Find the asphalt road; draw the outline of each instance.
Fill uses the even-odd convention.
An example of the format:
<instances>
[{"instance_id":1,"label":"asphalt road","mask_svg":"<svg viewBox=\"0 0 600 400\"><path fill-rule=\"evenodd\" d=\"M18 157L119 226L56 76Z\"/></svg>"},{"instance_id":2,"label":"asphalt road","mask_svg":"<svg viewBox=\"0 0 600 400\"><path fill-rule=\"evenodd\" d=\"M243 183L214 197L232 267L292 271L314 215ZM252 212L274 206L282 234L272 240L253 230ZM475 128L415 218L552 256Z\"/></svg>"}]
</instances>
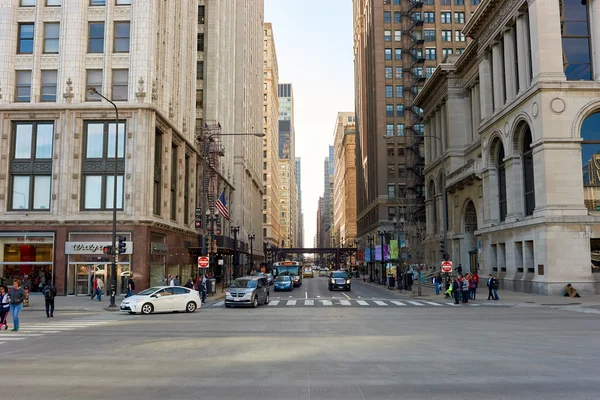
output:
<instances>
[{"instance_id":1,"label":"asphalt road","mask_svg":"<svg viewBox=\"0 0 600 400\"><path fill-rule=\"evenodd\" d=\"M208 399L344 399L598 399L597 370L600 353L599 344L600 316L539 307L277 307L263 306L256 309L231 309L207 307L193 314L182 313L142 316L115 313L58 315L53 319L38 318L31 314L22 315L23 339L8 340L10 332L0 332L0 351L5 362L2 369L3 397L24 399ZM300 298L309 296L334 296L315 279L291 295ZM356 285L348 295L392 299L397 297L366 285Z\"/></svg>"}]
</instances>

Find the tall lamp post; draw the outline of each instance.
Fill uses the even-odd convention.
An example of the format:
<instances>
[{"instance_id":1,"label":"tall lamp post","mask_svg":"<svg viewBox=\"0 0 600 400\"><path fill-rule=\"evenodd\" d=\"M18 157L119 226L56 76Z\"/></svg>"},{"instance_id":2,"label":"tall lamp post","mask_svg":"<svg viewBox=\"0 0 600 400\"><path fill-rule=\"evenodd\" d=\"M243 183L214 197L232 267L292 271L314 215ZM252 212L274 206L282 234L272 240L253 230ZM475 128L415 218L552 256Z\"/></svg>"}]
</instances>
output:
<instances>
[{"instance_id":1,"label":"tall lamp post","mask_svg":"<svg viewBox=\"0 0 600 400\"><path fill-rule=\"evenodd\" d=\"M115 304L117 283L116 274L117 252L116 241L117 241L116 234L117 214L118 166L119 127L119 123L118 108L116 104L100 93L93 87L89 87L87 91L92 95L97 95L111 104L114 108L116 113L115 126L116 131L115 142L114 168L113 183L113 205L112 228L112 261L111 265L110 300L110 308L116 307L116 302Z\"/></svg>"},{"instance_id":2,"label":"tall lamp post","mask_svg":"<svg viewBox=\"0 0 600 400\"><path fill-rule=\"evenodd\" d=\"M240 230L240 226L236 226L231 228L231 232L233 233L234 237L233 250L234 252L233 257L232 270L235 269L237 264L238 264L237 243L237 236ZM236 278L237 276L237 270L236 272ZM231 278L230 281L231 283Z\"/></svg>"},{"instance_id":3,"label":"tall lamp post","mask_svg":"<svg viewBox=\"0 0 600 400\"><path fill-rule=\"evenodd\" d=\"M367 239L369 247L369 252L370 258L369 256L370 271L370 275L369 273L370 278L370 282L373 282L373 269L374 257L375 257L373 249L373 244L375 237L368 234Z\"/></svg>"},{"instance_id":4,"label":"tall lamp post","mask_svg":"<svg viewBox=\"0 0 600 400\"><path fill-rule=\"evenodd\" d=\"M254 266L253 263L253 242L255 239L255 234L251 234L253 235L248 235L248 238L250 242L250 272L251 274Z\"/></svg>"},{"instance_id":5,"label":"tall lamp post","mask_svg":"<svg viewBox=\"0 0 600 400\"><path fill-rule=\"evenodd\" d=\"M399 249L399 258L397 266L396 274L397 278L397 284L399 291L402 286L400 279L400 273L401 267L400 266L403 261L404 250L404 246L402 246L400 231L404 231L404 221L399 221L394 215L393 222L394 226L397 232L397 238Z\"/></svg>"}]
</instances>

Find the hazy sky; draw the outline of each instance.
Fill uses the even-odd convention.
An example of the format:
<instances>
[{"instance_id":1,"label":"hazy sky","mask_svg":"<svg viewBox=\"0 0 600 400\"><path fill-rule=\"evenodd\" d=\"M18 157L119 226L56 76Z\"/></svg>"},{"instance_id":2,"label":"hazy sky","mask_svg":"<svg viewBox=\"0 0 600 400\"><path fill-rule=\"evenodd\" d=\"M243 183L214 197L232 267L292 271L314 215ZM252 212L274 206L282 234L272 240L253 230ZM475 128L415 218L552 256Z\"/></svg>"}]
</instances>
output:
<instances>
[{"instance_id":1,"label":"hazy sky","mask_svg":"<svg viewBox=\"0 0 600 400\"><path fill-rule=\"evenodd\" d=\"M323 163L328 154L328 145L332 144L337 111L354 111L353 65L352 0L265 0L265 22L272 22L278 63L280 83L293 83L294 103L296 157L302 158L302 204L304 212L304 245L312 248L316 227L316 215L318 199L323 193Z\"/></svg>"}]
</instances>

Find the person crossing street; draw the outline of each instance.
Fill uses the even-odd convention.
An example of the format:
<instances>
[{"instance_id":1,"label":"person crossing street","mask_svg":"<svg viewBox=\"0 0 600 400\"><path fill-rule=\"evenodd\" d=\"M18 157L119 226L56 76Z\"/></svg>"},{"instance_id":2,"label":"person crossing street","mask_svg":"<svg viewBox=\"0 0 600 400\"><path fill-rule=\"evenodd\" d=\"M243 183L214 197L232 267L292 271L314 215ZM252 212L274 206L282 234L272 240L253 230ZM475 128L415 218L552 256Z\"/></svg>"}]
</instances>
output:
<instances>
[{"instance_id":1,"label":"person crossing street","mask_svg":"<svg viewBox=\"0 0 600 400\"><path fill-rule=\"evenodd\" d=\"M4 326L4 330L8 330L8 325L6 321L10 310L10 305L8 293L8 289L5 285L1 285L0 288L0 331Z\"/></svg>"},{"instance_id":2,"label":"person crossing street","mask_svg":"<svg viewBox=\"0 0 600 400\"><path fill-rule=\"evenodd\" d=\"M45 302L45 306L47 318L53 317L54 309L54 302L56 295L57 291L55 286L53 285L51 280L48 280L47 284L43 287L42 292L44 296Z\"/></svg>"}]
</instances>

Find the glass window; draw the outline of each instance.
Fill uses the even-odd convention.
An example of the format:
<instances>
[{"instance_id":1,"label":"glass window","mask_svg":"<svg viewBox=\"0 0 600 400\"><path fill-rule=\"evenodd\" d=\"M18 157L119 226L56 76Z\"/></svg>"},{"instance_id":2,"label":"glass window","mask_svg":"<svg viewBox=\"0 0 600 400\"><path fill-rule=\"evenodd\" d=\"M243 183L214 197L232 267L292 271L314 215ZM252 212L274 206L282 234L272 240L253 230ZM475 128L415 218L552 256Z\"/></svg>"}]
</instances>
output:
<instances>
[{"instance_id":1,"label":"glass window","mask_svg":"<svg viewBox=\"0 0 600 400\"><path fill-rule=\"evenodd\" d=\"M386 124L386 136L394 136L394 124Z\"/></svg>"},{"instance_id":2,"label":"glass window","mask_svg":"<svg viewBox=\"0 0 600 400\"><path fill-rule=\"evenodd\" d=\"M107 154L107 158L114 158L115 152L115 138L116 134L115 129L115 123L109 123L108 126ZM124 157L125 143L125 135L126 135L124 123L119 123L119 136L118 155L119 159Z\"/></svg>"},{"instance_id":3,"label":"glass window","mask_svg":"<svg viewBox=\"0 0 600 400\"><path fill-rule=\"evenodd\" d=\"M427 42L435 42L436 40L436 30L434 29L425 29L424 32L424 40Z\"/></svg>"},{"instance_id":4,"label":"glass window","mask_svg":"<svg viewBox=\"0 0 600 400\"><path fill-rule=\"evenodd\" d=\"M35 156L36 159L52 159L53 137L53 124L37 124ZM24 125L19 125L20 128Z\"/></svg>"},{"instance_id":5,"label":"glass window","mask_svg":"<svg viewBox=\"0 0 600 400\"><path fill-rule=\"evenodd\" d=\"M444 58L449 55L454 53L452 48L443 48L442 51L442 58Z\"/></svg>"},{"instance_id":6,"label":"glass window","mask_svg":"<svg viewBox=\"0 0 600 400\"><path fill-rule=\"evenodd\" d=\"M425 51L425 56L426 60L436 60L436 48L426 48Z\"/></svg>"},{"instance_id":7,"label":"glass window","mask_svg":"<svg viewBox=\"0 0 600 400\"><path fill-rule=\"evenodd\" d=\"M393 71L391 66L386 66L385 69L385 78L388 79L392 79L393 77Z\"/></svg>"},{"instance_id":8,"label":"glass window","mask_svg":"<svg viewBox=\"0 0 600 400\"><path fill-rule=\"evenodd\" d=\"M115 31L114 48L114 52L129 52L130 46L130 22L115 22Z\"/></svg>"},{"instance_id":9,"label":"glass window","mask_svg":"<svg viewBox=\"0 0 600 400\"><path fill-rule=\"evenodd\" d=\"M59 53L59 46L60 24L58 23L44 23L44 53Z\"/></svg>"},{"instance_id":10,"label":"glass window","mask_svg":"<svg viewBox=\"0 0 600 400\"><path fill-rule=\"evenodd\" d=\"M403 98L403 86L399 85L398 84L395 88L396 94L395 92L396 96L394 97L399 98Z\"/></svg>"},{"instance_id":11,"label":"glass window","mask_svg":"<svg viewBox=\"0 0 600 400\"><path fill-rule=\"evenodd\" d=\"M463 12L455 12L454 15L455 23L460 24L464 24L465 22L465 13Z\"/></svg>"},{"instance_id":12,"label":"glass window","mask_svg":"<svg viewBox=\"0 0 600 400\"><path fill-rule=\"evenodd\" d=\"M102 93L102 84L103 70L87 70L87 82L86 87L90 88L94 88L100 93ZM96 94L91 94L86 91L86 101L100 101L101 97Z\"/></svg>"},{"instance_id":13,"label":"glass window","mask_svg":"<svg viewBox=\"0 0 600 400\"><path fill-rule=\"evenodd\" d=\"M454 0L454 4L457 5L464 5L464 0Z\"/></svg>"},{"instance_id":14,"label":"glass window","mask_svg":"<svg viewBox=\"0 0 600 400\"><path fill-rule=\"evenodd\" d=\"M395 198L396 196L396 185L394 184L388 184L388 198Z\"/></svg>"},{"instance_id":15,"label":"glass window","mask_svg":"<svg viewBox=\"0 0 600 400\"><path fill-rule=\"evenodd\" d=\"M435 23L435 13L433 12L424 12L424 23Z\"/></svg>"},{"instance_id":16,"label":"glass window","mask_svg":"<svg viewBox=\"0 0 600 400\"><path fill-rule=\"evenodd\" d=\"M391 60L392 58L392 49L388 48L384 49L384 56L385 60Z\"/></svg>"},{"instance_id":17,"label":"glass window","mask_svg":"<svg viewBox=\"0 0 600 400\"><path fill-rule=\"evenodd\" d=\"M432 5L434 4L434 0L423 0L423 4L426 5Z\"/></svg>"},{"instance_id":18,"label":"glass window","mask_svg":"<svg viewBox=\"0 0 600 400\"><path fill-rule=\"evenodd\" d=\"M90 5L93 6L105 6L106 4L106 0L90 0Z\"/></svg>"},{"instance_id":19,"label":"glass window","mask_svg":"<svg viewBox=\"0 0 600 400\"><path fill-rule=\"evenodd\" d=\"M104 22L95 22L89 24L89 30L88 53L103 53L104 49Z\"/></svg>"},{"instance_id":20,"label":"glass window","mask_svg":"<svg viewBox=\"0 0 600 400\"><path fill-rule=\"evenodd\" d=\"M30 175L22 176L14 175L12 183L12 210L25 209L29 209L30 197L29 198L30 188Z\"/></svg>"},{"instance_id":21,"label":"glass window","mask_svg":"<svg viewBox=\"0 0 600 400\"><path fill-rule=\"evenodd\" d=\"M116 0L116 5L131 5L131 0Z\"/></svg>"},{"instance_id":22,"label":"glass window","mask_svg":"<svg viewBox=\"0 0 600 400\"><path fill-rule=\"evenodd\" d=\"M57 70L47 70L42 72L41 102L56 102L57 86Z\"/></svg>"},{"instance_id":23,"label":"glass window","mask_svg":"<svg viewBox=\"0 0 600 400\"><path fill-rule=\"evenodd\" d=\"M128 70L124 69L115 69L113 71L112 94L112 100L122 100L126 101L128 98Z\"/></svg>"},{"instance_id":24,"label":"glass window","mask_svg":"<svg viewBox=\"0 0 600 400\"><path fill-rule=\"evenodd\" d=\"M84 195L85 196L84 207L86 209L101 209L102 203L102 176L98 175L86 175L84 180L85 184Z\"/></svg>"},{"instance_id":25,"label":"glass window","mask_svg":"<svg viewBox=\"0 0 600 400\"><path fill-rule=\"evenodd\" d=\"M395 169L395 165L392 161L390 164L389 162L387 168L388 174L388 178L394 177L396 172Z\"/></svg>"},{"instance_id":26,"label":"glass window","mask_svg":"<svg viewBox=\"0 0 600 400\"><path fill-rule=\"evenodd\" d=\"M395 60L402 60L402 49L400 48L396 48L395 51Z\"/></svg>"},{"instance_id":27,"label":"glass window","mask_svg":"<svg viewBox=\"0 0 600 400\"><path fill-rule=\"evenodd\" d=\"M441 12L440 15L442 24L450 24L452 21L451 16L451 12Z\"/></svg>"},{"instance_id":28,"label":"glass window","mask_svg":"<svg viewBox=\"0 0 600 400\"><path fill-rule=\"evenodd\" d=\"M436 67L431 66L427 66L426 69L425 77L427 78L431 77L434 72Z\"/></svg>"},{"instance_id":29,"label":"glass window","mask_svg":"<svg viewBox=\"0 0 600 400\"><path fill-rule=\"evenodd\" d=\"M497 155L498 182L499 198L499 211L500 221L504 221L506 219L507 211L507 204L506 181L506 177L505 160L504 162L505 155L503 145L501 142L498 144L499 148Z\"/></svg>"},{"instance_id":30,"label":"glass window","mask_svg":"<svg viewBox=\"0 0 600 400\"><path fill-rule=\"evenodd\" d=\"M403 68L398 66L396 66L395 69L395 78L398 79L402 79L403 75Z\"/></svg>"},{"instance_id":31,"label":"glass window","mask_svg":"<svg viewBox=\"0 0 600 400\"><path fill-rule=\"evenodd\" d=\"M588 7L587 3L579 0L564 0L560 10L563 60L563 67L567 80L592 80L591 68L590 41Z\"/></svg>"},{"instance_id":32,"label":"glass window","mask_svg":"<svg viewBox=\"0 0 600 400\"><path fill-rule=\"evenodd\" d=\"M463 48L456 48L456 54L459 55L463 53L465 49Z\"/></svg>"},{"instance_id":33,"label":"glass window","mask_svg":"<svg viewBox=\"0 0 600 400\"><path fill-rule=\"evenodd\" d=\"M403 164L398 164L398 177L400 178L404 178L406 175L406 166Z\"/></svg>"},{"instance_id":34,"label":"glass window","mask_svg":"<svg viewBox=\"0 0 600 400\"><path fill-rule=\"evenodd\" d=\"M49 6L61 6L62 0L46 0L46 5Z\"/></svg>"},{"instance_id":35,"label":"glass window","mask_svg":"<svg viewBox=\"0 0 600 400\"><path fill-rule=\"evenodd\" d=\"M531 128L527 127L524 133L522 150L523 164L524 187L525 201L525 216L533 215L535 207L535 196L534 175L533 154L533 150L531 146L532 142Z\"/></svg>"},{"instance_id":36,"label":"glass window","mask_svg":"<svg viewBox=\"0 0 600 400\"><path fill-rule=\"evenodd\" d=\"M106 191L105 189L106 195L105 204L107 209L112 209L113 207L114 179L114 175L107 175L106 178ZM117 179L117 208L122 210L123 206L123 176L118 174Z\"/></svg>"},{"instance_id":37,"label":"glass window","mask_svg":"<svg viewBox=\"0 0 600 400\"><path fill-rule=\"evenodd\" d=\"M103 158L104 140L104 123L89 123L87 126L87 133L86 140L87 141L85 158Z\"/></svg>"},{"instance_id":38,"label":"glass window","mask_svg":"<svg viewBox=\"0 0 600 400\"><path fill-rule=\"evenodd\" d=\"M33 50L34 28L34 23L20 23L19 26L18 51L19 54L32 54Z\"/></svg>"},{"instance_id":39,"label":"glass window","mask_svg":"<svg viewBox=\"0 0 600 400\"><path fill-rule=\"evenodd\" d=\"M51 176L34 176L33 203L33 208L37 210L50 209L51 180Z\"/></svg>"},{"instance_id":40,"label":"glass window","mask_svg":"<svg viewBox=\"0 0 600 400\"><path fill-rule=\"evenodd\" d=\"M389 85L386 85L386 98L392 98L393 96L393 86Z\"/></svg>"},{"instance_id":41,"label":"glass window","mask_svg":"<svg viewBox=\"0 0 600 400\"><path fill-rule=\"evenodd\" d=\"M581 152L582 162L582 169L584 189L584 199L585 205L589 211L600 211L600 115L599 111L587 117L583 122L581 128L580 133L582 140Z\"/></svg>"},{"instance_id":42,"label":"glass window","mask_svg":"<svg viewBox=\"0 0 600 400\"><path fill-rule=\"evenodd\" d=\"M482 0L470 0L471 5L479 5L481 1Z\"/></svg>"},{"instance_id":43,"label":"glass window","mask_svg":"<svg viewBox=\"0 0 600 400\"><path fill-rule=\"evenodd\" d=\"M394 105L392 104L387 104L386 107L386 117L390 118L394 117Z\"/></svg>"},{"instance_id":44,"label":"glass window","mask_svg":"<svg viewBox=\"0 0 600 400\"><path fill-rule=\"evenodd\" d=\"M384 23L391 23L391 12L389 11L384 11Z\"/></svg>"},{"instance_id":45,"label":"glass window","mask_svg":"<svg viewBox=\"0 0 600 400\"><path fill-rule=\"evenodd\" d=\"M32 74L31 71L17 71L16 102L31 102L31 78Z\"/></svg>"},{"instance_id":46,"label":"glass window","mask_svg":"<svg viewBox=\"0 0 600 400\"><path fill-rule=\"evenodd\" d=\"M404 124L400 123L401 124L397 124L397 136L404 136Z\"/></svg>"},{"instance_id":47,"label":"glass window","mask_svg":"<svg viewBox=\"0 0 600 400\"><path fill-rule=\"evenodd\" d=\"M394 144L392 143L388 143L387 146L387 153L388 157L394 157L395 155Z\"/></svg>"},{"instance_id":48,"label":"glass window","mask_svg":"<svg viewBox=\"0 0 600 400\"><path fill-rule=\"evenodd\" d=\"M396 116L399 117L403 117L404 115L404 104L397 104L396 107Z\"/></svg>"},{"instance_id":49,"label":"glass window","mask_svg":"<svg viewBox=\"0 0 600 400\"><path fill-rule=\"evenodd\" d=\"M402 31L400 30L395 30L394 33L394 41L396 41L398 42L402 40Z\"/></svg>"},{"instance_id":50,"label":"glass window","mask_svg":"<svg viewBox=\"0 0 600 400\"><path fill-rule=\"evenodd\" d=\"M20 3L21 6L26 7L31 6L35 6L36 4L36 0L21 0Z\"/></svg>"},{"instance_id":51,"label":"glass window","mask_svg":"<svg viewBox=\"0 0 600 400\"><path fill-rule=\"evenodd\" d=\"M455 33L455 41L458 42L465 42L466 40L466 38L464 34L460 30L456 30Z\"/></svg>"},{"instance_id":52,"label":"glass window","mask_svg":"<svg viewBox=\"0 0 600 400\"><path fill-rule=\"evenodd\" d=\"M452 31L450 30L442 30L442 41L445 42L451 42L452 40Z\"/></svg>"},{"instance_id":53,"label":"glass window","mask_svg":"<svg viewBox=\"0 0 600 400\"><path fill-rule=\"evenodd\" d=\"M33 128L33 124L16 124L15 142L14 159L28 159L32 157L32 150Z\"/></svg>"},{"instance_id":54,"label":"glass window","mask_svg":"<svg viewBox=\"0 0 600 400\"><path fill-rule=\"evenodd\" d=\"M391 41L392 39L392 31L390 30L384 30L384 41Z\"/></svg>"},{"instance_id":55,"label":"glass window","mask_svg":"<svg viewBox=\"0 0 600 400\"><path fill-rule=\"evenodd\" d=\"M402 16L401 12L394 12L394 23L397 24L401 23L401 16Z\"/></svg>"},{"instance_id":56,"label":"glass window","mask_svg":"<svg viewBox=\"0 0 600 400\"><path fill-rule=\"evenodd\" d=\"M443 5L451 5L451 0L440 0L440 4Z\"/></svg>"}]
</instances>

